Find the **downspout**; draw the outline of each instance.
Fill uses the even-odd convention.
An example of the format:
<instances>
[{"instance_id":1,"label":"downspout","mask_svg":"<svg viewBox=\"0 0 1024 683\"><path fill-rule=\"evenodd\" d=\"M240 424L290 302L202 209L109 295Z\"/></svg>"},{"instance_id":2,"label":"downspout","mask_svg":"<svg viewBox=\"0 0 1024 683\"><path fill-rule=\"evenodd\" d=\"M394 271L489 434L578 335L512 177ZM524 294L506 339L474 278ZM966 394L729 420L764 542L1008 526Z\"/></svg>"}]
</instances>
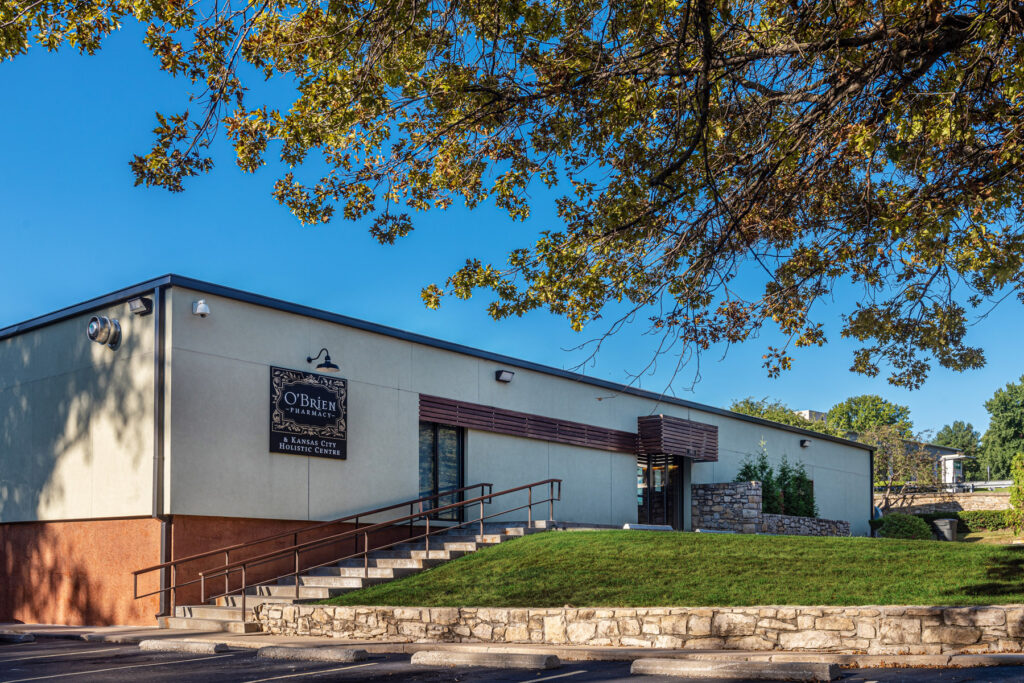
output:
<instances>
[{"instance_id":1,"label":"downspout","mask_svg":"<svg viewBox=\"0 0 1024 683\"><path fill-rule=\"evenodd\" d=\"M164 286L154 288L154 334L155 340L154 363L154 411L153 488L152 517L160 520L160 564L170 561L171 549L171 525L169 517L164 514L164 475L165 393L166 324ZM168 594L161 590L158 617L169 615ZM160 572L160 586L163 590L168 587L168 571L163 568Z\"/></svg>"}]
</instances>

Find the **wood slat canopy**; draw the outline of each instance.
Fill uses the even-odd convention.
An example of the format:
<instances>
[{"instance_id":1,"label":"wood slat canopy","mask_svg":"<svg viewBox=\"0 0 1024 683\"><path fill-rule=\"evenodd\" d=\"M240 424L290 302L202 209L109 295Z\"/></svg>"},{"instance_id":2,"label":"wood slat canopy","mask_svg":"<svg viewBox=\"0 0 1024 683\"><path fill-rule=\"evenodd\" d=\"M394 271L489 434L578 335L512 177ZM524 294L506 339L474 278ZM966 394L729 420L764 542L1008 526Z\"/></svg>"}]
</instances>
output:
<instances>
[{"instance_id":1,"label":"wood slat canopy","mask_svg":"<svg viewBox=\"0 0 1024 683\"><path fill-rule=\"evenodd\" d=\"M654 415L638 417L638 432L641 451L647 455L673 455L686 457L695 461L708 462L718 460L718 430L717 426L666 415Z\"/></svg>"},{"instance_id":2,"label":"wood slat canopy","mask_svg":"<svg viewBox=\"0 0 1024 683\"><path fill-rule=\"evenodd\" d=\"M637 453L637 435L629 432L573 422L537 415L506 410L494 407L421 394L419 398L419 408L420 420L515 436L617 452Z\"/></svg>"}]
</instances>

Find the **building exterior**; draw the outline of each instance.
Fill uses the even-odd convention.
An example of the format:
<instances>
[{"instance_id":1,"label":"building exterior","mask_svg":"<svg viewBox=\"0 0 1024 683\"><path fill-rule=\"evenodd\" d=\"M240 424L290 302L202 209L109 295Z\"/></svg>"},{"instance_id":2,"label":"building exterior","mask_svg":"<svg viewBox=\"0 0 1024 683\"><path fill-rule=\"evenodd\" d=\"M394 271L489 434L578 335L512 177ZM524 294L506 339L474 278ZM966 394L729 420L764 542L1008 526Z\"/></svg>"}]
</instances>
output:
<instances>
[{"instance_id":1,"label":"building exterior","mask_svg":"<svg viewBox=\"0 0 1024 683\"><path fill-rule=\"evenodd\" d=\"M853 535L866 535L872 505L870 450L863 445L316 310L170 274L0 331L0 620L60 623L151 623L161 607L156 597L132 600L133 569L458 486L489 482L498 490L553 477L564 480L555 515L559 521L618 526L639 521L691 529L691 485L732 481L744 459L761 452L806 463L822 518L850 521ZM310 437L296 436L295 419Z\"/></svg>"}]
</instances>

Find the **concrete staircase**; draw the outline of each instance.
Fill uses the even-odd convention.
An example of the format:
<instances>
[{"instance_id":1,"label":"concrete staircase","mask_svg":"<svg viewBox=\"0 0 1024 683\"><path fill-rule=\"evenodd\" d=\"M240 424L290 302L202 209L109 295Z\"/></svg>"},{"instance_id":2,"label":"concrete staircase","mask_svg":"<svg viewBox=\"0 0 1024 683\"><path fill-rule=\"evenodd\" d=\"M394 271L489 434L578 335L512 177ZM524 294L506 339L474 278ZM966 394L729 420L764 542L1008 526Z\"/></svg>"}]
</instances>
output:
<instances>
[{"instance_id":1,"label":"concrete staircase","mask_svg":"<svg viewBox=\"0 0 1024 683\"><path fill-rule=\"evenodd\" d=\"M299 596L296 600L294 578L281 579L277 585L268 584L247 588L243 615L241 595L221 597L201 605L176 606L174 616L158 618L160 628L246 633L258 631L260 626L252 620L254 606L266 603L292 604L314 602L372 585L383 583L419 572L503 541L556 528L551 520L540 520L529 527L525 523L499 524L484 524L483 535L471 533L479 527L455 529L431 537L429 553L424 540L401 544L389 549L369 552L366 569L362 557L311 570L299 576Z\"/></svg>"}]
</instances>

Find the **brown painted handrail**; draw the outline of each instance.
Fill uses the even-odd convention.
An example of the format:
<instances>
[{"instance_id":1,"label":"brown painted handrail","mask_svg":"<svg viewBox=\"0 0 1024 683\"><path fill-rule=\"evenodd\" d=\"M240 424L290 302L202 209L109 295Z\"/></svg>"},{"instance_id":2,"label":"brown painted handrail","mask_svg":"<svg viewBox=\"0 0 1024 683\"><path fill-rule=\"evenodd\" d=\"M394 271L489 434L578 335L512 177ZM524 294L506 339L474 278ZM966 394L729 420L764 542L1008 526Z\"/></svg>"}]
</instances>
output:
<instances>
[{"instance_id":1,"label":"brown painted handrail","mask_svg":"<svg viewBox=\"0 0 1024 683\"><path fill-rule=\"evenodd\" d=\"M401 502L384 507L352 514L345 517L300 528L253 540L219 548L201 553L173 560L134 571L133 574L138 575L160 569L169 567L173 564L180 564L210 556L267 542L336 524L402 507L452 495L472 489L487 487L492 488L492 483L481 483L457 489L446 490L434 495Z\"/></svg>"},{"instance_id":2,"label":"brown painted handrail","mask_svg":"<svg viewBox=\"0 0 1024 683\"><path fill-rule=\"evenodd\" d=\"M432 495L404 501L371 510L363 511L332 520L224 547L184 557L133 571L134 598L137 599L169 591L173 597L174 589L201 582L197 579L176 584L173 575L177 566L210 556L224 554L227 559L232 551L251 547L290 536L297 540L299 534L354 520L357 526L359 518L365 517L408 506L421 505L426 502L476 489L483 493L485 488L489 491L493 491L493 483L479 483L464 487L444 490ZM172 575L171 585L143 594L138 594L138 577L143 574L170 568Z\"/></svg>"},{"instance_id":3,"label":"brown painted handrail","mask_svg":"<svg viewBox=\"0 0 1024 683\"><path fill-rule=\"evenodd\" d=\"M425 559L429 559L431 536L478 522L483 536L485 520L523 509L527 510L528 524L532 526L532 506L549 503L549 519L553 518L553 505L561 496L561 479L548 479L458 502L362 528L284 548L263 555L227 563L214 571L200 572L201 602L207 601L205 583L208 578L224 577L226 588L223 593L208 596L212 599L240 594L243 619L245 618L247 589L290 577L295 579L295 598L300 598L300 574L319 567L358 557L363 557L364 576L368 576L369 553L421 538L425 539ZM302 551L329 544L337 543L347 537L354 538L363 535L363 551L302 568L298 557ZM371 532L408 522L422 517L426 523L426 531L421 535L370 548L369 537ZM476 519L430 531L430 519L438 513L465 507L476 503L480 504L480 516ZM278 576L249 583L246 576L247 568L281 559L287 555L294 556L294 570ZM483 505L492 503L494 498L524 490L528 492L528 503L487 515L483 515ZM550 488L549 498L533 501L533 488L546 485ZM241 573L241 586L232 591L228 584L231 572L236 569Z\"/></svg>"},{"instance_id":4,"label":"brown painted handrail","mask_svg":"<svg viewBox=\"0 0 1024 683\"><path fill-rule=\"evenodd\" d=\"M420 539L426 539L425 547L429 558L430 537L448 530L478 523L483 534L485 520L525 509L527 513L528 523L532 525L532 506L548 503L549 518L553 518L555 501L561 498L561 479L547 479L494 493L492 484L482 484L441 492L432 496L405 502L253 541L175 560L134 572L136 599L170 590L172 612L176 589L200 582L202 602L207 601L206 582L210 578L224 577L224 593L208 596L212 599L241 593L243 614L245 613L246 589L294 576L296 599L299 595L299 575L309 570L357 557L363 557L364 575L368 575L369 553ZM420 511L389 520L298 543L299 533L409 505L410 509L419 502ZM356 552L304 568L300 562L300 554L305 551L349 540L354 540ZM225 554L224 564L198 573L199 578L179 583L175 581L175 565L221 553ZM278 576L249 583L246 576L247 568L280 560L289 555L294 557L294 570ZM293 536L292 546L231 562L227 551L258 545L266 541L288 537ZM172 576L169 586L142 595L138 594L137 582L139 574L170 567ZM462 510L473 504L479 504L479 516L475 519L431 529L431 518L447 511ZM527 491L527 503L485 516L483 504L491 504L495 498L522 491ZM370 536L373 532L396 527L407 523L410 533L408 537L378 546L370 547ZM482 495L439 507L425 509L421 503L476 488L480 489ZM533 488L546 485L549 489L549 497L538 500L533 499ZM414 520L425 520L426 532L415 537L412 533ZM229 581L232 571L241 573L241 586L232 591ZM363 538L362 551L358 551L360 534ZM490 489L485 495L484 487Z\"/></svg>"},{"instance_id":5,"label":"brown painted handrail","mask_svg":"<svg viewBox=\"0 0 1024 683\"><path fill-rule=\"evenodd\" d=\"M247 564L256 563L298 550L300 551L316 545L337 542L353 537L424 517L431 517L443 512L479 502L491 503L491 499L508 494L555 482L561 483L560 479L548 479L498 492L488 494L391 520L351 530L330 536L308 541L261 555L243 559L224 565L213 572L198 572L210 578L218 576L225 571ZM479 518L469 522L443 527L438 532L445 531L481 521ZM516 508L489 515L484 519L525 508L527 506ZM539 504L549 501L545 500L532 503ZM407 542L407 538L395 544Z\"/></svg>"}]
</instances>

